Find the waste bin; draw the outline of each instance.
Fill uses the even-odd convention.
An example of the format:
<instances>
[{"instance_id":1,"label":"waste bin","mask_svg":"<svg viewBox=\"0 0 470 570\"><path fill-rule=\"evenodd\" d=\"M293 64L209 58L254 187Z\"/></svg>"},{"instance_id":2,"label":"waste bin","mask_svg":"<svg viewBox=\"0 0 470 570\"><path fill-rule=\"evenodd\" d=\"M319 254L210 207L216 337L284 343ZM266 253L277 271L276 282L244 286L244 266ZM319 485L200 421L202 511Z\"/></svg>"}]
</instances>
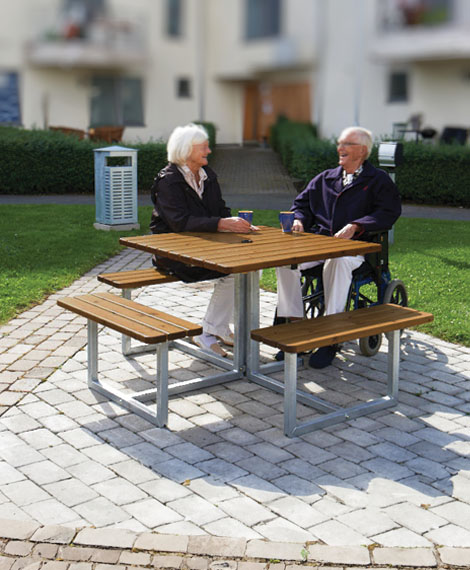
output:
<instances>
[{"instance_id":1,"label":"waste bin","mask_svg":"<svg viewBox=\"0 0 470 570\"><path fill-rule=\"evenodd\" d=\"M119 146L110 146L104 148L94 149L95 194L96 216L95 228L105 230L120 230L139 229L137 199L137 150Z\"/></svg>"},{"instance_id":2,"label":"waste bin","mask_svg":"<svg viewBox=\"0 0 470 570\"><path fill-rule=\"evenodd\" d=\"M395 182L395 168L399 166L403 163L403 145L401 142L389 141L380 143L378 153L379 166L386 168L393 182ZM393 244L394 238L394 227L389 232L389 236L388 238L389 244Z\"/></svg>"}]
</instances>

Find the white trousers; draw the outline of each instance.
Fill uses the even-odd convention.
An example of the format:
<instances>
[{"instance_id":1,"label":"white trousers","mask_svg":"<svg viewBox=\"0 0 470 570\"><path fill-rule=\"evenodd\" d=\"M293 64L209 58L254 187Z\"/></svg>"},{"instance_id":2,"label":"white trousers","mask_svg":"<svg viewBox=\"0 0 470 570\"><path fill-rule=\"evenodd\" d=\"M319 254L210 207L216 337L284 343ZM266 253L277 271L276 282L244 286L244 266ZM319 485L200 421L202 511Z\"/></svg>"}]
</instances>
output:
<instances>
[{"instance_id":1,"label":"white trousers","mask_svg":"<svg viewBox=\"0 0 470 570\"><path fill-rule=\"evenodd\" d=\"M338 313L344 311L352 278L352 272L362 264L364 260L363 255L334 258L324 261L323 274L323 280L325 299L325 315ZM302 269L307 269L323 263L323 261L300 263L297 269L292 269L288 266L276 268L278 298L277 315L281 317L304 317L304 311L301 290L300 273Z\"/></svg>"},{"instance_id":2,"label":"white trousers","mask_svg":"<svg viewBox=\"0 0 470 570\"><path fill-rule=\"evenodd\" d=\"M228 337L231 332L229 325L233 321L234 305L234 276L229 275L217 279L214 288L207 310L202 323L204 333L210 334L222 337Z\"/></svg>"}]
</instances>

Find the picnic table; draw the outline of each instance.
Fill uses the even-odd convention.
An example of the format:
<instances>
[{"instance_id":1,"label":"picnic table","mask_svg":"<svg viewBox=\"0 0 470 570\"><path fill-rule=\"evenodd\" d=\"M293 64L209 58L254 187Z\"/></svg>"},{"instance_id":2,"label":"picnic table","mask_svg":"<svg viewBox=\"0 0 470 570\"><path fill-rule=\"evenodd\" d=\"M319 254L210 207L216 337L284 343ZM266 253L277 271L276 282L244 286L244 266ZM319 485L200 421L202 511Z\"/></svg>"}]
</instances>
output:
<instances>
[{"instance_id":1,"label":"picnic table","mask_svg":"<svg viewBox=\"0 0 470 570\"><path fill-rule=\"evenodd\" d=\"M279 386L265 377L259 378L259 343L251 339L250 332L259 327L259 270L272 267L295 265L304 262L351 255L361 255L381 250L379 244L353 240L348 240L308 233L285 233L277 228L261 226L258 231L246 234L223 232L190 232L159 234L120 238L122 245L192 265L214 270L235 276L235 337L233 362L217 357L206 357L229 371L212 378L213 383L244 377L279 391ZM196 347L192 348L182 341L174 341L187 349L196 353ZM274 363L261 368L263 370L279 368L279 363ZM211 379L200 379L198 386L206 385ZM191 382L192 390L197 387Z\"/></svg>"},{"instance_id":2,"label":"picnic table","mask_svg":"<svg viewBox=\"0 0 470 570\"><path fill-rule=\"evenodd\" d=\"M397 403L400 341L400 329L432 321L432 314L393 304L387 304L259 329L259 275L261 269L302 263L308 261L378 252L381 244L302 233L284 233L276 228L262 227L249 234L223 233L194 233L158 234L120 239L121 244L174 260L235 276L235 334L233 359L226 359L202 350L184 339L203 333L201 326L158 310L109 293L104 293L59 299L58 304L88 319L88 383L91 388L162 427L167 425L169 396L243 378L284 395L284 433L290 437L386 408ZM297 387L298 355L307 350L377 334L389 332L387 394L343 409ZM157 359L156 388L129 394L101 382L98 376L98 323L150 345L155 344ZM223 372L212 375L168 384L168 350L175 345L222 368ZM285 353L285 361L260 365L259 343L279 348ZM325 414L298 424L296 414L298 400ZM281 367L285 368L283 382L268 375ZM144 402L156 400L156 410L153 414ZM128 271L122 284L130 285ZM141 276L134 284L142 285ZM110 282L116 284L116 275Z\"/></svg>"}]
</instances>

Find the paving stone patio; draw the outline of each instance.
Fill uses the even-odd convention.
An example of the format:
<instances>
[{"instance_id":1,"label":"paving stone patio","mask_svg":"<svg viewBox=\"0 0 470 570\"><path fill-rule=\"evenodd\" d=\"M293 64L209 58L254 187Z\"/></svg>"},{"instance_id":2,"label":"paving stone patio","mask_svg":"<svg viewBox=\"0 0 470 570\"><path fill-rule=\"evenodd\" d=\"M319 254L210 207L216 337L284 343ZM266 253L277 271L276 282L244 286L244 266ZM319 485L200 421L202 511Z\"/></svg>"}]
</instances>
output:
<instances>
[{"instance_id":1,"label":"paving stone patio","mask_svg":"<svg viewBox=\"0 0 470 570\"><path fill-rule=\"evenodd\" d=\"M97 273L149 266L149 255L126 250L39 305L27 311L0 329L1 404L0 429L0 518L41 524L121 529L192 536L199 535L299 543L313 542L337 547L375 545L386 547L465 547L470 545L470 390L470 350L409 330L403 336L400 405L396 408L291 439L282 434L282 396L246 381L238 380L170 400L169 429L161 429L89 390L86 383L86 320L56 306L59 296L110 289L96 280ZM304 387L333 402L345 405L383 391L386 374L386 340L377 357L362 357L355 342L346 344L334 365L322 371L301 369L298 380ZM107 330L100 334L100 372L108 381L136 390L151 387L156 355L149 353L123 359L120 349L120 335ZM200 322L212 289L211 282L187 285L175 283L138 290L136 298L141 302ZM180 380L214 373L214 367L178 351L170 352L171 379ZM276 296L263 291L261 298L261 324L271 323ZM298 417L314 413L310 408L298 405ZM273 353L263 347L262 357L269 361Z\"/></svg>"}]
</instances>

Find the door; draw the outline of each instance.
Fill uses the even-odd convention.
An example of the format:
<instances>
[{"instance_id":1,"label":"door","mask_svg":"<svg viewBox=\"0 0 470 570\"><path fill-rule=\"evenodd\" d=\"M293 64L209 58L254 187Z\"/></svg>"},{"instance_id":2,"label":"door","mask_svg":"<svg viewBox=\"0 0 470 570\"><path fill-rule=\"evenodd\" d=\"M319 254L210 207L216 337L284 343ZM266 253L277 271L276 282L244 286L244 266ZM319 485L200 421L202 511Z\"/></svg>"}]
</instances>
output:
<instances>
[{"instance_id":1,"label":"door","mask_svg":"<svg viewBox=\"0 0 470 570\"><path fill-rule=\"evenodd\" d=\"M268 141L271 125L275 123L278 117L282 115L293 121L306 122L311 122L310 87L309 82L295 83L281 83L258 82L245 84L244 111L244 122L243 137L245 141Z\"/></svg>"}]
</instances>

